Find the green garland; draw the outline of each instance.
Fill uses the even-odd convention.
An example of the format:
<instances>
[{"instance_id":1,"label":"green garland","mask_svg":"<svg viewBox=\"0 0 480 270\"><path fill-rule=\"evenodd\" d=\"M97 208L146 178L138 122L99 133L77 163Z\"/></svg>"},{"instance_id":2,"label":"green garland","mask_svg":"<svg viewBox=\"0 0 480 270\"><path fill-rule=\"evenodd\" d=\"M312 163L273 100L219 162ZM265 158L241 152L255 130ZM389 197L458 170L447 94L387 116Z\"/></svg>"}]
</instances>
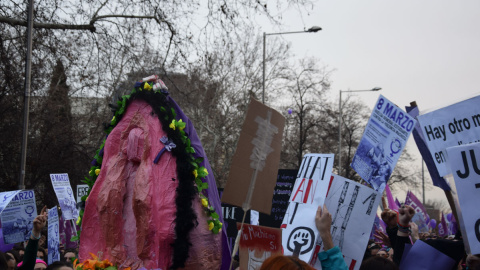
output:
<instances>
[{"instance_id":1,"label":"green garland","mask_svg":"<svg viewBox=\"0 0 480 270\"><path fill-rule=\"evenodd\" d=\"M170 123L169 127L176 132L177 132L185 146L185 150L189 155L190 159L190 163L195 169L191 172L195 177L195 182L202 205L209 218L207 220L208 227L215 235L221 232L223 224L219 221L219 216L215 209L211 206L207 197L203 195L203 191L208 189L208 183L202 181L208 174L207 168L200 166L204 159L194 157L195 151L191 144L191 142L184 130L186 123L181 120L183 119L176 120L176 114L174 109L172 108L169 114L163 105L160 110L165 113L165 119ZM116 104L117 108L109 126L105 130L108 136L118 123L122 117L126 110L126 107L131 95L139 91L153 91L153 82L144 82L140 84L140 86L133 89L130 95L124 95ZM96 164L91 167L88 176L82 182L87 184L89 188L87 194L81 197L82 202L86 202L101 170L101 166L103 161L103 150L106 141L106 137L93 158ZM80 225L83 219L84 209L81 209L79 213L79 217L76 223ZM71 238L71 241L78 241L80 236L80 231L78 231L78 235ZM164 95L160 89L152 92Z\"/></svg>"}]
</instances>

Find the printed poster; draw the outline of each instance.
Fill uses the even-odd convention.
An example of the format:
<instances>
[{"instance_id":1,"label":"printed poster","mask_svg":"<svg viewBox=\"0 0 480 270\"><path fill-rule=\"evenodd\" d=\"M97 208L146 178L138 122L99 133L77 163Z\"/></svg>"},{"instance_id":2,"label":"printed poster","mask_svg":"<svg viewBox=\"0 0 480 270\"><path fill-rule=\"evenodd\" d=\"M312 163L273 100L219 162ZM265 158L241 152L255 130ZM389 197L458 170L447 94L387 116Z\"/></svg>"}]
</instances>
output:
<instances>
[{"instance_id":1,"label":"printed poster","mask_svg":"<svg viewBox=\"0 0 480 270\"><path fill-rule=\"evenodd\" d=\"M440 176L444 176L450 173L450 169L447 165L447 155L446 148L461 145L478 142L480 141L480 96L474 97L446 107L418 116L417 118L420 124L424 138Z\"/></svg>"},{"instance_id":2,"label":"printed poster","mask_svg":"<svg viewBox=\"0 0 480 270\"><path fill-rule=\"evenodd\" d=\"M239 246L240 270L258 270L266 259L273 256L282 254L282 239L281 241L282 234L281 229L252 225L244 224ZM242 224L238 223L236 228L239 230Z\"/></svg>"},{"instance_id":3,"label":"printed poster","mask_svg":"<svg viewBox=\"0 0 480 270\"><path fill-rule=\"evenodd\" d=\"M62 211L62 215L63 219L68 220L74 219L75 220L78 218L79 212L76 207L76 202L73 191L71 187L69 179L68 174L65 173L61 174L50 174L52 185L60 205Z\"/></svg>"},{"instance_id":4,"label":"printed poster","mask_svg":"<svg viewBox=\"0 0 480 270\"><path fill-rule=\"evenodd\" d=\"M447 148L450 167L453 175L458 196L458 200L460 208L458 212L462 212L459 216L460 222L464 226L460 226L467 251L470 249L469 254L480 254L480 211L477 210L480 203L480 143L473 144L463 145Z\"/></svg>"},{"instance_id":5,"label":"printed poster","mask_svg":"<svg viewBox=\"0 0 480 270\"><path fill-rule=\"evenodd\" d=\"M6 206L2 205L1 207L5 207L1 213L1 218L2 230L5 244L11 244L25 241L29 239L33 226L33 221L37 214L37 210L35 200L35 195L33 190L25 190L23 191L17 191L9 192L10 198L5 198L5 193L2 193L4 201L11 200Z\"/></svg>"},{"instance_id":6,"label":"printed poster","mask_svg":"<svg viewBox=\"0 0 480 270\"><path fill-rule=\"evenodd\" d=\"M356 270L360 268L368 242L376 215L377 209L383 194L368 187L351 180L333 174L333 179L325 203L328 210L332 216L332 223L331 232L333 244L341 249L345 261L349 269ZM316 259L316 253L312 262L317 269L321 269L320 261ZM321 238L318 238L317 246L317 250L322 251L323 247L321 242Z\"/></svg>"},{"instance_id":7,"label":"printed poster","mask_svg":"<svg viewBox=\"0 0 480 270\"><path fill-rule=\"evenodd\" d=\"M52 209L48 209L48 263L49 265L54 262L60 260L60 256L59 247L60 241L59 218L58 214L57 207L53 207Z\"/></svg>"},{"instance_id":8,"label":"printed poster","mask_svg":"<svg viewBox=\"0 0 480 270\"><path fill-rule=\"evenodd\" d=\"M297 256L302 260L309 262L315 251L314 247L318 234L314 220L318 206L323 204L329 187L334 158L334 154L306 154L304 157L297 175L295 184L289 200L289 204L281 225L282 231L282 243L284 251L284 255L290 255Z\"/></svg>"},{"instance_id":9,"label":"printed poster","mask_svg":"<svg viewBox=\"0 0 480 270\"><path fill-rule=\"evenodd\" d=\"M386 184L391 175L411 133L417 121L402 110L383 96L381 94L373 110L352 162L351 167L367 182L377 191L383 192Z\"/></svg>"}]
</instances>

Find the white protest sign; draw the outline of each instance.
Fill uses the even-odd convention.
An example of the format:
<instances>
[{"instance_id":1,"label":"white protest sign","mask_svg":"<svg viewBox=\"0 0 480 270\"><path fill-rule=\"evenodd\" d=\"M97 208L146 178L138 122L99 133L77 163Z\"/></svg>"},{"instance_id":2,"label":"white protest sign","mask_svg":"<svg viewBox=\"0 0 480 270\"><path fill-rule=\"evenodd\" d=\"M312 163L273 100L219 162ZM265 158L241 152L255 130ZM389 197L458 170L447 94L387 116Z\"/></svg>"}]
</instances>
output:
<instances>
[{"instance_id":1,"label":"white protest sign","mask_svg":"<svg viewBox=\"0 0 480 270\"><path fill-rule=\"evenodd\" d=\"M460 208L462 213L460 222L464 224L465 232L462 231L463 238L469 248L471 254L480 254L480 213L478 210L478 205L480 205L480 143L470 144L447 148L448 160L452 172L454 177Z\"/></svg>"},{"instance_id":2,"label":"white protest sign","mask_svg":"<svg viewBox=\"0 0 480 270\"><path fill-rule=\"evenodd\" d=\"M474 143L480 141L480 95L458 103L421 115L417 117L421 127L425 141L432 156L435 164L440 176L444 176L450 173L450 168L446 165L447 157L446 148L464 144Z\"/></svg>"},{"instance_id":3,"label":"white protest sign","mask_svg":"<svg viewBox=\"0 0 480 270\"><path fill-rule=\"evenodd\" d=\"M59 225L59 218L58 214L57 207L53 207L52 209L48 209L48 263L49 265L54 262L60 260L60 254L59 249L60 239L59 234L60 236Z\"/></svg>"},{"instance_id":4,"label":"white protest sign","mask_svg":"<svg viewBox=\"0 0 480 270\"><path fill-rule=\"evenodd\" d=\"M332 217L332 221L331 234L334 245L340 248L349 269L356 270L360 268L375 218L377 209L382 196L382 193L376 191L368 187L342 177L332 174L333 178L331 186L326 199L325 204ZM321 269L320 262L315 256L312 262L317 269ZM320 238L316 250L323 250Z\"/></svg>"},{"instance_id":5,"label":"white protest sign","mask_svg":"<svg viewBox=\"0 0 480 270\"><path fill-rule=\"evenodd\" d=\"M79 203L81 202L81 198L85 195L87 195L89 186L85 184L80 184L82 185L77 185L76 202Z\"/></svg>"},{"instance_id":6,"label":"white protest sign","mask_svg":"<svg viewBox=\"0 0 480 270\"><path fill-rule=\"evenodd\" d=\"M304 157L293 189L289 200L289 204L282 223L281 228L283 228L282 235L282 244L284 251L284 255L294 255L305 261L309 261L314 253L314 245L318 235L314 220L318 206L323 205L330 181L334 158L334 154L307 154Z\"/></svg>"},{"instance_id":7,"label":"white protest sign","mask_svg":"<svg viewBox=\"0 0 480 270\"><path fill-rule=\"evenodd\" d=\"M383 96L381 94L373 110L352 162L351 167L367 182L376 190L382 192L387 182L391 175L411 133L417 121Z\"/></svg>"},{"instance_id":8,"label":"white protest sign","mask_svg":"<svg viewBox=\"0 0 480 270\"><path fill-rule=\"evenodd\" d=\"M9 195L13 198L7 198L6 201L10 200L1 212L1 216L2 230L5 244L11 244L25 241L30 237L31 231L33 228L33 221L37 214L35 199L35 195L33 190L26 190L22 191L18 191L10 192Z\"/></svg>"},{"instance_id":9,"label":"white protest sign","mask_svg":"<svg viewBox=\"0 0 480 270\"><path fill-rule=\"evenodd\" d=\"M64 174L50 174L52 185L60 205L62 211L62 215L65 220L77 219L79 214L78 210L76 208L76 203L70 183L68 176L65 172Z\"/></svg>"}]
</instances>

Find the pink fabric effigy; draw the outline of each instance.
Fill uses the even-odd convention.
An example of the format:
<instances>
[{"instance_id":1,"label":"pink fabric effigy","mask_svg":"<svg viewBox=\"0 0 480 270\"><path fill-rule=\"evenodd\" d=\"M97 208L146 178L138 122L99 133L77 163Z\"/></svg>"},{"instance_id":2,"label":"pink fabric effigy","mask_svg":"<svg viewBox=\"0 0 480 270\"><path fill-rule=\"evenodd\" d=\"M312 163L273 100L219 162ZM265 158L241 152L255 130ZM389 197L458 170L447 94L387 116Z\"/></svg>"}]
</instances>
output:
<instances>
[{"instance_id":1,"label":"pink fabric effigy","mask_svg":"<svg viewBox=\"0 0 480 270\"><path fill-rule=\"evenodd\" d=\"M159 139L166 135L157 116L152 113L152 108L145 101L135 100L128 107L121 120L108 136L105 144L103 161L100 173L87 201L82 226L79 256L81 261L90 258L89 253L101 254L102 259L109 259L121 269L127 267L138 269L144 267L148 269L168 269L171 264L173 252L172 245L175 239L176 189L178 185L176 159L170 152L164 151L157 165L152 162L164 145ZM214 234L208 230L207 217L200 203L200 199L196 197L193 204L198 224L190 234L190 240L192 245L185 269L219 269L221 262L221 234Z\"/></svg>"}]
</instances>

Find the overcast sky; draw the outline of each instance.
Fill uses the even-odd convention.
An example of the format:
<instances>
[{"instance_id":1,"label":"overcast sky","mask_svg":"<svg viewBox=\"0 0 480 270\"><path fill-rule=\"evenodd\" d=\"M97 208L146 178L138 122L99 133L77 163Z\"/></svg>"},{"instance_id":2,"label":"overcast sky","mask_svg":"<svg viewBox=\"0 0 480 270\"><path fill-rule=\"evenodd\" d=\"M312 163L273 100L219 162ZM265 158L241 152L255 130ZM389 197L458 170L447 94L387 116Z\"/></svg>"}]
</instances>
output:
<instances>
[{"instance_id":1,"label":"overcast sky","mask_svg":"<svg viewBox=\"0 0 480 270\"><path fill-rule=\"evenodd\" d=\"M444 0L400 1L370 0L356 1L352 0L336 1L317 1L310 14L301 16L293 10L283 17L284 27L276 28L261 22L261 32L297 31L316 25L324 28L319 33L312 33L284 35L283 39L290 43L297 58L312 56L319 58L323 64L335 70L332 77L331 98L338 100L339 90L361 90L382 87L381 92L361 93L356 95L372 108L380 93L402 108L412 101L416 101L421 111L433 108L437 108L480 94L480 1L476 0L448 1ZM436 187L427 192L427 198L445 198L443 192ZM411 137L409 144L410 152L418 152ZM416 195L421 199L421 192Z\"/></svg>"}]
</instances>

